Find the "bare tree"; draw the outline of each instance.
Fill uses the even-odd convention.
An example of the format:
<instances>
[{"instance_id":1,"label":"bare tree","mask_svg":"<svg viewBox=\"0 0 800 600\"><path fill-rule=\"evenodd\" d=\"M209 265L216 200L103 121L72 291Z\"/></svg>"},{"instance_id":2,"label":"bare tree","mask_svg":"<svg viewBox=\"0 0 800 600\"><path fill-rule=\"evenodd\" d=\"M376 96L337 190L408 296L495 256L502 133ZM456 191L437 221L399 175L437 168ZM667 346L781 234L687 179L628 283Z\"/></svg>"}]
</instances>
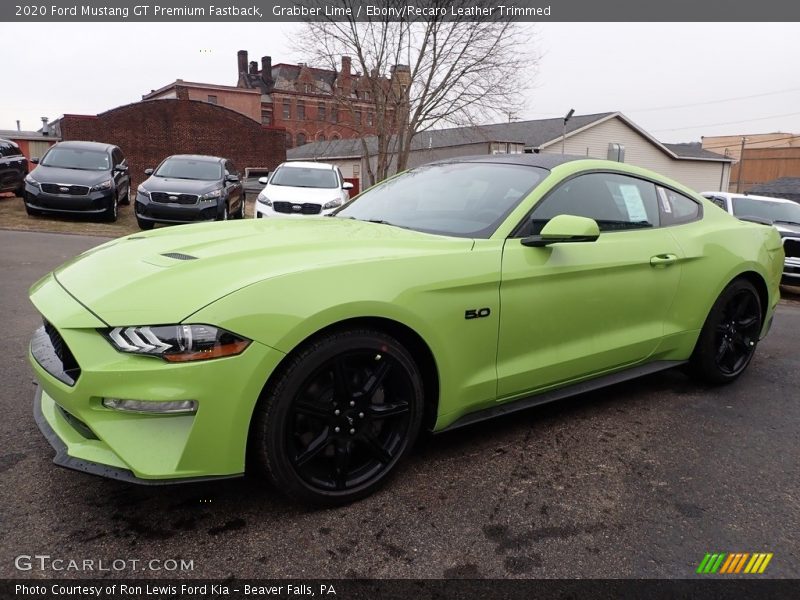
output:
<instances>
[{"instance_id":1,"label":"bare tree","mask_svg":"<svg viewBox=\"0 0 800 600\"><path fill-rule=\"evenodd\" d=\"M522 108L536 69L536 58L527 50L532 28L507 20L472 21L468 16L453 16L452 9L467 8L483 4L474 0L452 0L446 3L432 2L433 6L442 5L445 10L420 22L389 16L403 13L404 0L389 0L381 5L381 15L357 21L351 0L327 0L327 5L352 6L352 17L307 22L302 33L295 41L295 51L304 55L308 61L337 71L341 56L353 57L354 66L364 76L351 81L339 76L334 93L337 101L351 116L362 110L366 99L374 104L374 137L364 135L364 128L352 125L360 138L369 181L374 183L406 168L414 137L421 132L446 125L473 125L499 119Z\"/></svg>"}]
</instances>

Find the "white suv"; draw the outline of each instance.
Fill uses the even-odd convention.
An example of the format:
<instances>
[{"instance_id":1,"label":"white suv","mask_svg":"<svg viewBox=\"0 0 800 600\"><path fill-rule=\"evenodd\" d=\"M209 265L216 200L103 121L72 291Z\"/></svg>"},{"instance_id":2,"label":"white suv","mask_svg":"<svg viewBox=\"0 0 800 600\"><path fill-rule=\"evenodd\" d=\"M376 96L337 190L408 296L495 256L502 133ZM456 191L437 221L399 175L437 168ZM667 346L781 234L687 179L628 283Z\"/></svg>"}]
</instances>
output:
<instances>
[{"instance_id":1,"label":"white suv","mask_svg":"<svg viewBox=\"0 0 800 600\"><path fill-rule=\"evenodd\" d=\"M349 190L354 187L351 183L345 182L338 167L327 163L307 162L284 162L270 176L260 178L259 183L265 184L265 188L258 194L255 212L255 218L272 217L296 217L306 215L327 215L344 204L349 200Z\"/></svg>"}]
</instances>

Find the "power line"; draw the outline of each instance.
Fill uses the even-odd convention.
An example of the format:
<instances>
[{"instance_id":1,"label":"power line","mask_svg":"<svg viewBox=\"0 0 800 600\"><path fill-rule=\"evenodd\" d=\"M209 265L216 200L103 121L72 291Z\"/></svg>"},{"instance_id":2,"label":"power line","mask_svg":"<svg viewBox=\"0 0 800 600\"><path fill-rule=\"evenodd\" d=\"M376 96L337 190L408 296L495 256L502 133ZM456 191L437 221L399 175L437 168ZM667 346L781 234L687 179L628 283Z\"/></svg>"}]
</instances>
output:
<instances>
[{"instance_id":1,"label":"power line","mask_svg":"<svg viewBox=\"0 0 800 600\"><path fill-rule=\"evenodd\" d=\"M737 124L781 118L791 116L800 115L800 112L795 112L791 113L787 113L783 114L751 119L737 121L706 124L702 124L690 126L675 128L655 130L651 130L654 132L663 132L678 131L692 129L697 129L707 127L713 127L717 126Z\"/></svg>"},{"instance_id":2,"label":"power line","mask_svg":"<svg viewBox=\"0 0 800 600\"><path fill-rule=\"evenodd\" d=\"M792 92L796 91L800 91L800 88L792 88L788 89L743 96L727 98L723 99L708 101L677 105L670 105L650 108L628 109L624 112L647 112L677 108L683 108L716 104L723 102L756 98Z\"/></svg>"},{"instance_id":3,"label":"power line","mask_svg":"<svg viewBox=\"0 0 800 600\"><path fill-rule=\"evenodd\" d=\"M761 141L753 141L752 144L757 144L756 148L771 148L777 146L764 146L763 144L778 142L795 139L800 139L800 134L791 134L784 137L774 138ZM741 135L723 136L725 137L729 137L734 140L730 143L723 143L705 146L704 149L724 148L738 145ZM750 134L751 136L758 135L770 135L768 134ZM710 137L717 137L715 136L707 136Z\"/></svg>"}]
</instances>

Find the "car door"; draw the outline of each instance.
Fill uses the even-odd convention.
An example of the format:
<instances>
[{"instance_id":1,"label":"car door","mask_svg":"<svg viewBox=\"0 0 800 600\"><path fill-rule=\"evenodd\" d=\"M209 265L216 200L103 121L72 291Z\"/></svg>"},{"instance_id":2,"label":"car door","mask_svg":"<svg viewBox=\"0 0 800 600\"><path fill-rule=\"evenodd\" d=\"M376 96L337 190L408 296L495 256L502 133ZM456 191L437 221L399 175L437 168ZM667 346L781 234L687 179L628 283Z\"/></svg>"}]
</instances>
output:
<instances>
[{"instance_id":1,"label":"car door","mask_svg":"<svg viewBox=\"0 0 800 600\"><path fill-rule=\"evenodd\" d=\"M507 399L523 393L558 385L642 361L654 352L663 335L665 317L675 295L680 277L682 252L670 231L661 227L656 187L652 182L616 173L596 172L581 174L563 182L538 203L531 215L505 243L502 266L500 326L498 356L498 399ZM602 231L595 242L559 243L544 247L526 247L519 242L521 237L538 233L548 220L561 213L594 218Z\"/></svg>"},{"instance_id":2,"label":"car door","mask_svg":"<svg viewBox=\"0 0 800 600\"><path fill-rule=\"evenodd\" d=\"M112 174L118 194L122 195L128 192L130 176L126 168L126 162L124 156L119 148L112 148Z\"/></svg>"},{"instance_id":3,"label":"car door","mask_svg":"<svg viewBox=\"0 0 800 600\"><path fill-rule=\"evenodd\" d=\"M225 180L224 184L227 192L229 211L232 213L238 209L242 200L242 185L241 180L235 166L231 160L224 160L225 176ZM234 175L239 179L235 182L229 181L227 179L228 175Z\"/></svg>"}]
</instances>

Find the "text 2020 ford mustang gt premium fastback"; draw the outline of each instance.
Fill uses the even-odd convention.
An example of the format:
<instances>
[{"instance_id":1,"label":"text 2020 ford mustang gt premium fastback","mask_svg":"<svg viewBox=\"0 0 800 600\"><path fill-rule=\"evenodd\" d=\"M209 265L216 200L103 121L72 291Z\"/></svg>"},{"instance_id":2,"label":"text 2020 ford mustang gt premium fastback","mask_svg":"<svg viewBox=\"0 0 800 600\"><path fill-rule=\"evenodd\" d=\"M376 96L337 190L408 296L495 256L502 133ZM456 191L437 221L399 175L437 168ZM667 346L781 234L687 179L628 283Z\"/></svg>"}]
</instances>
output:
<instances>
[{"instance_id":1,"label":"text 2020 ford mustang gt premium fastback","mask_svg":"<svg viewBox=\"0 0 800 600\"><path fill-rule=\"evenodd\" d=\"M125 237L86 252L33 285L30 296L45 320L31 342L31 361L40 385L34 405L39 426L57 450L57 464L141 483L160 483L243 474L246 455L284 492L307 503L346 503L374 491L404 458L422 427L439 431L684 363L697 375L714 384L732 381L744 371L772 321L784 258L780 236L773 227L740 221L681 185L645 170L613 162L542 155L470 157L419 167L368 190L332 216L292 220L267 219L173 228Z\"/></svg>"}]
</instances>

